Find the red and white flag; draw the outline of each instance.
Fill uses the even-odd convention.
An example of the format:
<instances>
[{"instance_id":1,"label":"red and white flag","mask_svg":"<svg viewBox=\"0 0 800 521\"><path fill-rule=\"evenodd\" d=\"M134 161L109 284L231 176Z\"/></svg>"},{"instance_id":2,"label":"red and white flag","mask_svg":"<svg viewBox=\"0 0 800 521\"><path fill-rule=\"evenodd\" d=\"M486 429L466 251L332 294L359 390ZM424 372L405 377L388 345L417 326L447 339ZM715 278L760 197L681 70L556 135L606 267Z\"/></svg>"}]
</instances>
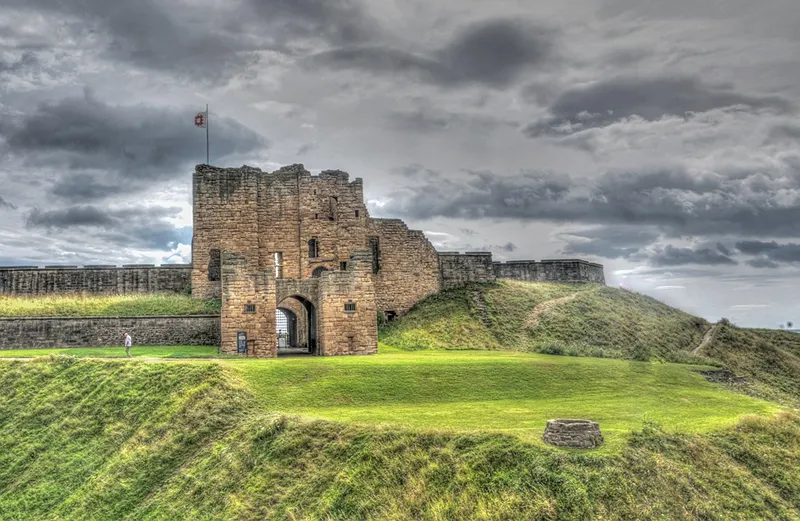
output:
<instances>
[{"instance_id":1,"label":"red and white flag","mask_svg":"<svg viewBox=\"0 0 800 521\"><path fill-rule=\"evenodd\" d=\"M201 112L197 113L194 120L195 124L196 127L201 128L206 128L207 126L207 113L205 112Z\"/></svg>"}]
</instances>

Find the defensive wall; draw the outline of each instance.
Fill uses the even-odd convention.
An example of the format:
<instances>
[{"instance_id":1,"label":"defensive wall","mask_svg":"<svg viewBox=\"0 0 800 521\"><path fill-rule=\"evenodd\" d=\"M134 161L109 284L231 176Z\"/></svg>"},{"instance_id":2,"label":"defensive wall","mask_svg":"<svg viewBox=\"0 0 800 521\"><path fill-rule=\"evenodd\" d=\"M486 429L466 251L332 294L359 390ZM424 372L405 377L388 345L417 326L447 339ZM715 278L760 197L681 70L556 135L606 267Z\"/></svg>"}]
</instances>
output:
<instances>
[{"instance_id":1,"label":"defensive wall","mask_svg":"<svg viewBox=\"0 0 800 521\"><path fill-rule=\"evenodd\" d=\"M605 284L603 265L576 259L535 261L527 260L500 262L493 262L491 252L439 252L439 258L442 289L449 289L471 282L484 283L502 279L538 282L591 283Z\"/></svg>"},{"instance_id":2,"label":"defensive wall","mask_svg":"<svg viewBox=\"0 0 800 521\"><path fill-rule=\"evenodd\" d=\"M95 346L123 346L123 332L130 332L135 345L167 346L188 345L220 345L220 319L218 315L198 315L194 316L129 317L96 317L0 318L0 349L29 348L61 348Z\"/></svg>"},{"instance_id":3,"label":"defensive wall","mask_svg":"<svg viewBox=\"0 0 800 521\"><path fill-rule=\"evenodd\" d=\"M120 267L111 265L63 266L30 266L0 267L0 295L21 296L77 293L110 294L178 292L187 292L190 286L192 269L190 264L156 265L124 265Z\"/></svg>"}]
</instances>

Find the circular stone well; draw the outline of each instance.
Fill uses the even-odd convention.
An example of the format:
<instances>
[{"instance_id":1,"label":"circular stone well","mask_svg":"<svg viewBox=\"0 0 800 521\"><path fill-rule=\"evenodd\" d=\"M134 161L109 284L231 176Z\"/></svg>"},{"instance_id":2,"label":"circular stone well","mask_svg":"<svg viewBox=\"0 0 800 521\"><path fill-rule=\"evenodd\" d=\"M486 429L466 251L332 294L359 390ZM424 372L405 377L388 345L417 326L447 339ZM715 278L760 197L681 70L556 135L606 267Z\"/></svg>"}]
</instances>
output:
<instances>
[{"instance_id":1,"label":"circular stone well","mask_svg":"<svg viewBox=\"0 0 800 521\"><path fill-rule=\"evenodd\" d=\"M555 419L548 421L543 437L543 441L549 444L563 447L584 448L594 448L599 446L603 443L603 438L598 423L589 420L569 419Z\"/></svg>"}]
</instances>

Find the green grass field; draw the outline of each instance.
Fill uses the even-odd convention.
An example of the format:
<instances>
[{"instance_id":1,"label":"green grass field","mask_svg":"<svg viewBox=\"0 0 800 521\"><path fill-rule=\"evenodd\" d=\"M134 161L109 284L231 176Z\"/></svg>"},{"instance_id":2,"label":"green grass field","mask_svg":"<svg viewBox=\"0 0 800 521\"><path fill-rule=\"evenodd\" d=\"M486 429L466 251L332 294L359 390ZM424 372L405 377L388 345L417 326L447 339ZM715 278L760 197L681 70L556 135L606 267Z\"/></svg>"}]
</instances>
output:
<instances>
[{"instance_id":1,"label":"green grass field","mask_svg":"<svg viewBox=\"0 0 800 521\"><path fill-rule=\"evenodd\" d=\"M611 520L658 519L703 520L798 519L800 508L800 417L792 413L746 418L725 428L721 417L760 409L756 401L706 384L684 367L597 360L597 367L581 366L585 359L494 353L385 353L376 357L330 359L169 363L48 357L25 361L0 361L0 497L0 520L255 520L480 519ZM630 403L656 401L659 391L676 391L671 381L685 382L683 396L698 407L682 406L692 414L716 414L717 428L707 433L666 432L648 422L635 428L628 441L612 440L614 451L567 451L543 446L499 433L470 433L313 420L274 412L274 407L316 410L383 408L409 401L446 414L461 393L490 408L499 396L550 402L542 371L573 378L571 385L548 382L559 392L576 397L582 387L604 413L632 409L619 401L620 379L599 383L604 364L617 370L625 366ZM678 421L679 405L661 401L667 415ZM492 413L476 408L469 412L489 418ZM533 376L543 377L538 385L524 380ZM471 380L482 375L491 385ZM369 389L358 382L369 378ZM704 411L702 403L717 405Z\"/></svg>"},{"instance_id":2,"label":"green grass field","mask_svg":"<svg viewBox=\"0 0 800 521\"><path fill-rule=\"evenodd\" d=\"M125 347L98 347L96 348L34 349L0 350L0 358L34 358L52 354L68 355L83 358L89 357L108 358L125 358ZM132 346L131 355L135 358L215 358L220 357L217 347L211 346Z\"/></svg>"},{"instance_id":3,"label":"green grass field","mask_svg":"<svg viewBox=\"0 0 800 521\"><path fill-rule=\"evenodd\" d=\"M220 305L219 301L194 299L187 295L171 294L130 294L126 295L103 296L87 295L61 296L19 297L0 296L0 317L69 317L92 316L158 316L208 314L220 313Z\"/></svg>"},{"instance_id":4,"label":"green grass field","mask_svg":"<svg viewBox=\"0 0 800 521\"><path fill-rule=\"evenodd\" d=\"M265 409L342 422L365 424L386 424L422 429L503 432L529 442L538 443L547 420L554 418L585 418L600 422L609 449L618 449L631 431L641 428L645 421L654 421L671 431L701 433L730 426L744 414L773 414L779 408L773 404L730 392L705 380L694 366L516 353L465 351L439 351L405 352L382 345L377 356L277 360L272 363L255 360L232 360L225 363L237 371Z\"/></svg>"},{"instance_id":5,"label":"green grass field","mask_svg":"<svg viewBox=\"0 0 800 521\"><path fill-rule=\"evenodd\" d=\"M667 430L699 434L730 426L745 414L775 414L778 405L730 392L708 382L697 371L697 366L506 352L466 351L404 351L381 344L378 356L260 360L227 357L223 363L238 373L265 410L350 423L399 426L421 430L478 431L506 433L537 444L547 419L562 417L585 418L600 422L606 439L605 450L619 449L631 431L641 428L645 421L655 421ZM134 347L131 354L140 358L218 358L216 347L171 347ZM62 353L80 357L124 357L124 348L0 351L0 357L32 357Z\"/></svg>"}]
</instances>

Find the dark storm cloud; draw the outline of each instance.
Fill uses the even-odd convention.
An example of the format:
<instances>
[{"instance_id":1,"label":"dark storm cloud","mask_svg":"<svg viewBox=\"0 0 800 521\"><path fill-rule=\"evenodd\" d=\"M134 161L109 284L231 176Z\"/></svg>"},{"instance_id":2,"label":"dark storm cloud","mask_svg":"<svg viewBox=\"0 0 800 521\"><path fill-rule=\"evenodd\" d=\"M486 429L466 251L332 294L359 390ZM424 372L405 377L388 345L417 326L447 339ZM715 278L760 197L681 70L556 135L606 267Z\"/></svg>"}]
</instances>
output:
<instances>
[{"instance_id":1,"label":"dark storm cloud","mask_svg":"<svg viewBox=\"0 0 800 521\"><path fill-rule=\"evenodd\" d=\"M780 267L780 265L766 258L756 258L754 259L750 259L746 261L746 265L759 269L775 269Z\"/></svg>"},{"instance_id":2,"label":"dark storm cloud","mask_svg":"<svg viewBox=\"0 0 800 521\"><path fill-rule=\"evenodd\" d=\"M438 116L427 111L419 110L411 112L392 112L387 116L390 126L398 130L411 133L427 133L445 130L450 126L451 122L450 118L443 116Z\"/></svg>"},{"instance_id":3,"label":"dark storm cloud","mask_svg":"<svg viewBox=\"0 0 800 521\"><path fill-rule=\"evenodd\" d=\"M108 61L116 63L124 62L141 68L155 70L177 76L191 78L193 82L223 83L258 63L260 50L292 53L291 44L319 38L331 45L346 45L363 41L378 32L377 23L367 15L362 2L349 0L245 0L236 6L213 2L171 3L165 0L125 1L115 2L103 0L8 0L5 6L29 12L31 16L43 15L61 21L52 32L69 32L71 39L89 45Z\"/></svg>"},{"instance_id":4,"label":"dark storm cloud","mask_svg":"<svg viewBox=\"0 0 800 521\"><path fill-rule=\"evenodd\" d=\"M775 126L769 131L768 141L775 142L785 141L794 142L800 141L800 126L787 124L780 124Z\"/></svg>"},{"instance_id":5,"label":"dark storm cloud","mask_svg":"<svg viewBox=\"0 0 800 521\"><path fill-rule=\"evenodd\" d=\"M1 196L0 197L0 209L15 210L16 210L16 206L13 204L7 201Z\"/></svg>"},{"instance_id":6,"label":"dark storm cloud","mask_svg":"<svg viewBox=\"0 0 800 521\"><path fill-rule=\"evenodd\" d=\"M716 246L719 252L726 256L731 256L734 254L725 245L721 243L717 243Z\"/></svg>"},{"instance_id":7,"label":"dark storm cloud","mask_svg":"<svg viewBox=\"0 0 800 521\"><path fill-rule=\"evenodd\" d=\"M740 241L735 244L736 248L741 252L748 255L760 255L761 259L755 259L755 262L760 262L765 263L769 261L773 263L780 263L789 264L800 263L800 244L792 243L788 243L780 244L775 241L765 242L754 240L752 241ZM760 267L773 267L765 265Z\"/></svg>"},{"instance_id":8,"label":"dark storm cloud","mask_svg":"<svg viewBox=\"0 0 800 521\"><path fill-rule=\"evenodd\" d=\"M169 207L103 208L92 205L83 205L54 210L43 211L37 208L28 213L26 229L40 229L59 234L69 231L79 231L87 237L125 247L134 247L158 249L168 251L180 242L187 244L191 239L191 233L184 228L177 228L166 220L178 215L182 209Z\"/></svg>"},{"instance_id":9,"label":"dark storm cloud","mask_svg":"<svg viewBox=\"0 0 800 521\"><path fill-rule=\"evenodd\" d=\"M65 171L56 181L52 189L52 194L71 202L90 201L120 192L148 188L155 182L173 179L186 175L187 165L205 161L205 141L201 131L194 128L192 120L194 113L191 108L157 107L144 105L128 106L113 106L97 100L88 91L84 97L65 99L59 102L41 105L36 109L19 116L5 115L0 122L0 148L30 167L42 167ZM245 156L267 147L267 141L260 135L229 118L217 118L212 114L214 133L212 154L216 159L232 155Z\"/></svg>"},{"instance_id":10,"label":"dark storm cloud","mask_svg":"<svg viewBox=\"0 0 800 521\"><path fill-rule=\"evenodd\" d=\"M649 172L609 172L590 179L574 179L567 175L547 172L527 172L514 177L505 177L489 172L473 172L456 180L444 178L394 192L383 208L386 213L420 220L443 217L474 220L488 218L612 225L626 224L657 227L661 232L672 237L721 235L795 237L800 235L800 187L797 180L775 171L770 178L759 171L747 175L742 172L690 175L679 168L671 173L667 168ZM766 185L758 190L751 189L752 176L760 179Z\"/></svg>"},{"instance_id":11,"label":"dark storm cloud","mask_svg":"<svg viewBox=\"0 0 800 521\"><path fill-rule=\"evenodd\" d=\"M564 135L591 128L601 127L632 116L637 116L648 121L654 121L666 116L678 116L740 105L754 109L770 109L777 112L790 112L794 107L790 101L780 96L758 96L705 85L697 77L664 77L651 78L623 77L599 81L587 86L568 90L557 97L549 107L550 116L542 121L533 123L524 129L526 136L535 137L545 134Z\"/></svg>"},{"instance_id":12,"label":"dark storm cloud","mask_svg":"<svg viewBox=\"0 0 800 521\"><path fill-rule=\"evenodd\" d=\"M668 266L680 266L689 264L710 265L734 265L739 264L734 260L718 251L707 248L691 249L693 248L678 248L668 244L666 247L657 249L649 258L649 263L655 266L663 267Z\"/></svg>"},{"instance_id":13,"label":"dark storm cloud","mask_svg":"<svg viewBox=\"0 0 800 521\"><path fill-rule=\"evenodd\" d=\"M6 60L0 59L0 80L6 74L12 75L29 68L34 67L39 63L37 56L32 51L26 51L17 59L10 59Z\"/></svg>"},{"instance_id":14,"label":"dark storm cloud","mask_svg":"<svg viewBox=\"0 0 800 521\"><path fill-rule=\"evenodd\" d=\"M658 232L643 226L605 226L584 230L572 231L564 234L560 237L568 243L560 252L565 255L589 255L611 259L628 259L640 252L643 247L654 243L661 236Z\"/></svg>"},{"instance_id":15,"label":"dark storm cloud","mask_svg":"<svg viewBox=\"0 0 800 521\"><path fill-rule=\"evenodd\" d=\"M532 69L543 64L552 56L552 31L516 20L494 19L471 25L461 30L442 48L423 55L385 46L352 46L339 48L317 54L312 59L312 63L330 67L356 69L378 74L412 75L423 81L446 86L474 83L495 87L507 86L519 77L523 71Z\"/></svg>"}]
</instances>

